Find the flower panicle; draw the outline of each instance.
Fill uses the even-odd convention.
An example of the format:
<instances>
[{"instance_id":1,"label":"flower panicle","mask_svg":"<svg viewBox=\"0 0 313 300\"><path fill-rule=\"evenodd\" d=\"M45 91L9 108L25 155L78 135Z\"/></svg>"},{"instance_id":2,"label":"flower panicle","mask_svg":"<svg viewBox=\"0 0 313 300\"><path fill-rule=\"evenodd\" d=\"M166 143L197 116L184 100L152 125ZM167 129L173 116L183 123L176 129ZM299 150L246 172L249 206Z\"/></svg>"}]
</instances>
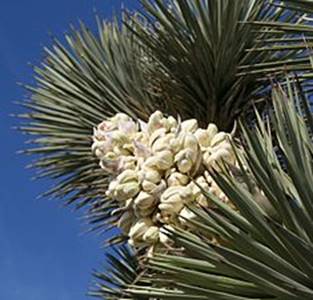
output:
<instances>
[{"instance_id":1,"label":"flower panicle","mask_svg":"<svg viewBox=\"0 0 313 300\"><path fill-rule=\"evenodd\" d=\"M162 226L186 226L186 220L197 217L186 208L190 204L206 207L213 205L203 194L201 188L215 195L225 202L229 201L207 171L211 169L219 170L221 160L235 166L236 160L231 143L232 138L230 134L218 131L217 125L210 123L206 129L199 128L196 119L181 121L171 116L166 117L159 110L152 114L147 122L133 120L125 114L120 113L102 122L94 130L92 150L94 154L99 160L101 168L110 173L113 179L110 184L106 193L107 197L116 201L123 210L117 225L124 230L129 237L129 243L136 247L146 245L153 248L158 244L170 243L168 237L162 233Z\"/></svg>"}]
</instances>

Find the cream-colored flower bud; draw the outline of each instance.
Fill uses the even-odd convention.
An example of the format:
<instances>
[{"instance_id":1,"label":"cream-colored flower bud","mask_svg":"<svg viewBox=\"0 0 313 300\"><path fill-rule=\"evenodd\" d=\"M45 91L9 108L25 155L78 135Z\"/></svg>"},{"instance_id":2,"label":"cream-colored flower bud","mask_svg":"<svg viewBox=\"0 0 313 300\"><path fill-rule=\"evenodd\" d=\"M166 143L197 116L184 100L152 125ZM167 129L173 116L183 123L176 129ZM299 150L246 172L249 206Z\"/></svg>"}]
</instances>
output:
<instances>
[{"instance_id":1,"label":"cream-colored flower bud","mask_svg":"<svg viewBox=\"0 0 313 300\"><path fill-rule=\"evenodd\" d=\"M118 159L118 156L113 151L109 151L111 152L107 152L104 156L104 159L110 160L114 160Z\"/></svg>"},{"instance_id":2,"label":"cream-colored flower bud","mask_svg":"<svg viewBox=\"0 0 313 300\"><path fill-rule=\"evenodd\" d=\"M186 225L187 225L189 220L193 220L196 219L197 216L192 211L186 207L185 207L180 211L179 216L179 220L181 224Z\"/></svg>"},{"instance_id":3,"label":"cream-colored flower bud","mask_svg":"<svg viewBox=\"0 0 313 300\"><path fill-rule=\"evenodd\" d=\"M141 184L143 190L146 192L151 194L155 197L159 197L160 194L165 190L167 186L165 181L163 180L160 181L160 183L154 183L150 181L146 180L143 180Z\"/></svg>"},{"instance_id":4,"label":"cream-colored flower bud","mask_svg":"<svg viewBox=\"0 0 313 300\"><path fill-rule=\"evenodd\" d=\"M104 156L100 161L100 163L99 164L102 169L109 173L116 173L118 170L119 163L119 159L106 159Z\"/></svg>"},{"instance_id":5,"label":"cream-colored flower bud","mask_svg":"<svg viewBox=\"0 0 313 300\"><path fill-rule=\"evenodd\" d=\"M175 162L180 173L189 173L192 169L196 160L197 156L197 152L193 151L189 149L185 149L176 154L175 158Z\"/></svg>"},{"instance_id":6,"label":"cream-colored flower bud","mask_svg":"<svg viewBox=\"0 0 313 300\"><path fill-rule=\"evenodd\" d=\"M129 182L121 184L119 184L116 188L113 193L113 197L118 201L124 201L137 195L140 190L140 187L138 182L132 181L134 182Z\"/></svg>"},{"instance_id":7,"label":"cream-colored flower bud","mask_svg":"<svg viewBox=\"0 0 313 300\"><path fill-rule=\"evenodd\" d=\"M172 140L175 139L175 135L172 133L170 133L156 139L151 147L152 147L152 150L154 153L166 150L170 150L171 148L171 146L170 145Z\"/></svg>"},{"instance_id":8,"label":"cream-colored flower bud","mask_svg":"<svg viewBox=\"0 0 313 300\"><path fill-rule=\"evenodd\" d=\"M215 152L222 148L223 148L229 151L232 151L232 146L230 140L226 135L226 138L223 140L221 135L221 140L216 143L215 145L211 145L211 147L210 148L212 152ZM214 140L213 141L214 143Z\"/></svg>"},{"instance_id":9,"label":"cream-colored flower bud","mask_svg":"<svg viewBox=\"0 0 313 300\"><path fill-rule=\"evenodd\" d=\"M158 169L158 164L159 166L160 161L157 156L152 156L148 158L147 159L143 164L143 169Z\"/></svg>"},{"instance_id":10,"label":"cream-colored flower bud","mask_svg":"<svg viewBox=\"0 0 313 300\"><path fill-rule=\"evenodd\" d=\"M118 176L117 177L116 182L113 182L112 185L110 183L109 189L111 192L112 197L118 201L124 201L128 199L133 197L139 192L140 188L138 180L138 176L136 172L133 170L125 170Z\"/></svg>"},{"instance_id":11,"label":"cream-colored flower bud","mask_svg":"<svg viewBox=\"0 0 313 300\"><path fill-rule=\"evenodd\" d=\"M109 123L110 122L116 126L118 126L119 123L132 121L132 119L127 115L123 113L117 113L117 114L113 116L113 117L109 119Z\"/></svg>"},{"instance_id":12,"label":"cream-colored flower bud","mask_svg":"<svg viewBox=\"0 0 313 300\"><path fill-rule=\"evenodd\" d=\"M169 144L170 148L171 149L173 153L177 153L181 150L182 146L182 142L184 142L179 138L173 138L170 142Z\"/></svg>"},{"instance_id":13,"label":"cream-colored flower bud","mask_svg":"<svg viewBox=\"0 0 313 300\"><path fill-rule=\"evenodd\" d=\"M208 136L211 144L211 141L216 134L218 133L218 129L216 125L212 123L210 123L207 128Z\"/></svg>"},{"instance_id":14,"label":"cream-colored flower bud","mask_svg":"<svg viewBox=\"0 0 313 300\"><path fill-rule=\"evenodd\" d=\"M137 132L134 136L133 140L139 143L146 145L148 145L149 141L149 135L145 132L140 131L142 132Z\"/></svg>"},{"instance_id":15,"label":"cream-colored flower bud","mask_svg":"<svg viewBox=\"0 0 313 300\"><path fill-rule=\"evenodd\" d=\"M195 131L195 136L198 142L201 147L209 147L210 145L211 139L210 141L210 136L207 130L201 129L197 129L196 133Z\"/></svg>"},{"instance_id":16,"label":"cream-colored flower bud","mask_svg":"<svg viewBox=\"0 0 313 300\"><path fill-rule=\"evenodd\" d=\"M184 148L190 149L192 151L197 152L199 148L199 145L197 139L193 134L187 133L184 138Z\"/></svg>"},{"instance_id":17,"label":"cream-colored flower bud","mask_svg":"<svg viewBox=\"0 0 313 300\"><path fill-rule=\"evenodd\" d=\"M98 142L105 141L106 139L105 132L101 131L96 128L94 128L93 131L92 141L95 143Z\"/></svg>"},{"instance_id":18,"label":"cream-colored flower bud","mask_svg":"<svg viewBox=\"0 0 313 300\"><path fill-rule=\"evenodd\" d=\"M138 181L138 173L134 170L126 170L117 176L117 181L120 183L124 183L134 181Z\"/></svg>"},{"instance_id":19,"label":"cream-colored flower bud","mask_svg":"<svg viewBox=\"0 0 313 300\"><path fill-rule=\"evenodd\" d=\"M122 156L119 162L119 170L121 170L121 171L129 169L130 170L135 170L137 165L137 159L135 157L131 156Z\"/></svg>"},{"instance_id":20,"label":"cream-colored flower bud","mask_svg":"<svg viewBox=\"0 0 313 300\"><path fill-rule=\"evenodd\" d=\"M232 157L232 153L227 150L223 148L222 148L217 151L209 155L206 152L203 156L203 161L205 165L209 168L215 167L213 168L218 168L218 163L224 161L226 162L231 160L233 156Z\"/></svg>"},{"instance_id":21,"label":"cream-colored flower bud","mask_svg":"<svg viewBox=\"0 0 313 300\"><path fill-rule=\"evenodd\" d=\"M111 151L112 149L112 147L111 140L107 140L97 141L96 139L92 145L92 152L95 153L96 156L100 158L101 157L107 153L105 152ZM97 151L99 152L96 152Z\"/></svg>"},{"instance_id":22,"label":"cream-colored flower bud","mask_svg":"<svg viewBox=\"0 0 313 300\"><path fill-rule=\"evenodd\" d=\"M127 143L125 143L120 146L117 146L121 149L120 150L121 155L126 155L131 156L129 155L134 155L135 151L135 146L133 142L134 141L129 139Z\"/></svg>"},{"instance_id":23,"label":"cream-colored flower bud","mask_svg":"<svg viewBox=\"0 0 313 300\"><path fill-rule=\"evenodd\" d=\"M157 184L150 182L152 181L144 180L141 185L142 185L143 190L149 193L150 193L155 189L157 188Z\"/></svg>"},{"instance_id":24,"label":"cream-colored flower bud","mask_svg":"<svg viewBox=\"0 0 313 300\"><path fill-rule=\"evenodd\" d=\"M192 198L192 193L191 189L187 187L175 186L174 187L170 187L166 189L162 195L160 200L161 202L159 205L159 210L164 211L169 214L176 214L183 208L184 204L185 203L189 202Z\"/></svg>"},{"instance_id":25,"label":"cream-colored flower bud","mask_svg":"<svg viewBox=\"0 0 313 300\"><path fill-rule=\"evenodd\" d=\"M135 213L137 216L145 218L146 217L150 217L153 213L157 207L155 207L151 206L151 207L144 209L138 210L140 209L135 209Z\"/></svg>"},{"instance_id":26,"label":"cream-colored flower bud","mask_svg":"<svg viewBox=\"0 0 313 300\"><path fill-rule=\"evenodd\" d=\"M161 180L161 174L156 169L148 168L143 168L139 173L142 180L140 181L146 180L155 184L158 184Z\"/></svg>"},{"instance_id":27,"label":"cream-colored flower bud","mask_svg":"<svg viewBox=\"0 0 313 300\"><path fill-rule=\"evenodd\" d=\"M159 164L158 168L162 170L166 170L171 168L174 162L174 157L171 151L167 150L163 150L165 151L161 151L156 154L156 157L158 157L162 163Z\"/></svg>"},{"instance_id":28,"label":"cream-colored flower bud","mask_svg":"<svg viewBox=\"0 0 313 300\"><path fill-rule=\"evenodd\" d=\"M130 239L129 242L131 245L135 245L143 242L143 237L144 235L151 226L153 226L151 219L145 218L143 219L139 219L135 224L134 223L130 229L129 234Z\"/></svg>"},{"instance_id":29,"label":"cream-colored flower bud","mask_svg":"<svg viewBox=\"0 0 313 300\"><path fill-rule=\"evenodd\" d=\"M106 196L111 197L113 197L113 193L115 189L116 189L119 184L120 183L116 180L112 180L110 183L108 188L106 192Z\"/></svg>"},{"instance_id":30,"label":"cream-colored flower bud","mask_svg":"<svg viewBox=\"0 0 313 300\"><path fill-rule=\"evenodd\" d=\"M136 134L138 131L138 125L132 120L131 120L124 122L120 122L118 125L118 130L124 133L128 136L133 138Z\"/></svg>"},{"instance_id":31,"label":"cream-colored flower bud","mask_svg":"<svg viewBox=\"0 0 313 300\"><path fill-rule=\"evenodd\" d=\"M171 196L171 197L166 199L162 199L161 202L158 207L162 213L162 211L166 212L166 214L171 215L179 213L179 211L183 208L184 204L180 196L176 194L176 195Z\"/></svg>"},{"instance_id":32,"label":"cream-colored flower bud","mask_svg":"<svg viewBox=\"0 0 313 300\"><path fill-rule=\"evenodd\" d=\"M126 143L128 143L128 138L126 134L120 131L116 130L117 131L113 131L110 135L111 140L112 138L112 142L113 146L121 146Z\"/></svg>"},{"instance_id":33,"label":"cream-colored flower bud","mask_svg":"<svg viewBox=\"0 0 313 300\"><path fill-rule=\"evenodd\" d=\"M154 206L156 201L156 199L150 194L146 192L142 191L141 191L135 199L134 202L134 207L140 210L145 210Z\"/></svg>"},{"instance_id":34,"label":"cream-colored flower bud","mask_svg":"<svg viewBox=\"0 0 313 300\"><path fill-rule=\"evenodd\" d=\"M162 151L155 154L155 156L149 157L144 164L145 167L150 168L154 168L158 170L166 170L170 168L173 164L174 160L173 155L171 151L165 150L166 151Z\"/></svg>"},{"instance_id":35,"label":"cream-colored flower bud","mask_svg":"<svg viewBox=\"0 0 313 300\"><path fill-rule=\"evenodd\" d=\"M196 119L192 119L184 121L181 123L181 127L182 131L184 131L194 133L198 128L198 123Z\"/></svg>"},{"instance_id":36,"label":"cream-colored flower bud","mask_svg":"<svg viewBox=\"0 0 313 300\"><path fill-rule=\"evenodd\" d=\"M148 122L147 127L148 133L151 134L156 130L162 127L162 126L161 122L164 117L162 113L159 111L157 111L151 115Z\"/></svg>"},{"instance_id":37,"label":"cream-colored flower bud","mask_svg":"<svg viewBox=\"0 0 313 300\"><path fill-rule=\"evenodd\" d=\"M186 185L189 181L189 177L179 172L175 172L170 175L169 176L167 179L168 186L182 186Z\"/></svg>"},{"instance_id":38,"label":"cream-colored flower bud","mask_svg":"<svg viewBox=\"0 0 313 300\"><path fill-rule=\"evenodd\" d=\"M145 233L143 236L143 240L146 242L150 243L154 243L158 241L159 239L159 227L155 226L151 226Z\"/></svg>"},{"instance_id":39,"label":"cream-colored flower bud","mask_svg":"<svg viewBox=\"0 0 313 300\"><path fill-rule=\"evenodd\" d=\"M167 178L172 174L176 172L177 172L177 171L176 167L172 167L174 168L171 168L165 171L164 173L164 177Z\"/></svg>"},{"instance_id":40,"label":"cream-colored flower bud","mask_svg":"<svg viewBox=\"0 0 313 300\"><path fill-rule=\"evenodd\" d=\"M160 195L167 189L167 185L166 181L162 179L160 183L156 186L156 188L151 191L151 193L154 197L159 198L160 198Z\"/></svg>"},{"instance_id":41,"label":"cream-colored flower bud","mask_svg":"<svg viewBox=\"0 0 313 300\"><path fill-rule=\"evenodd\" d=\"M149 140L149 146L152 147L155 142L159 139L166 136L166 129L164 128L160 128L158 129L157 129L150 135Z\"/></svg>"},{"instance_id":42,"label":"cream-colored flower bud","mask_svg":"<svg viewBox=\"0 0 313 300\"><path fill-rule=\"evenodd\" d=\"M129 151L124 148L125 146L125 144L120 146L115 146L113 147L113 151L112 151L117 157L120 156L120 157L123 156L129 156Z\"/></svg>"},{"instance_id":43,"label":"cream-colored flower bud","mask_svg":"<svg viewBox=\"0 0 313 300\"><path fill-rule=\"evenodd\" d=\"M177 163L178 170L183 173L188 173L192 170L193 166L193 161L191 159L187 158L182 158L184 159L179 160Z\"/></svg>"},{"instance_id":44,"label":"cream-colored flower bud","mask_svg":"<svg viewBox=\"0 0 313 300\"><path fill-rule=\"evenodd\" d=\"M211 147L217 146L218 145L225 141L228 141L230 137L231 136L227 133L223 132L220 132L218 133L212 138L211 143Z\"/></svg>"},{"instance_id":45,"label":"cream-colored flower bud","mask_svg":"<svg viewBox=\"0 0 313 300\"><path fill-rule=\"evenodd\" d=\"M165 212L170 215L179 213L179 211L183 208L184 204L184 203L180 195L179 196L179 191L180 189L176 187L169 187L163 194L161 197L161 203L159 204L159 208L160 210Z\"/></svg>"},{"instance_id":46,"label":"cream-colored flower bud","mask_svg":"<svg viewBox=\"0 0 313 300\"><path fill-rule=\"evenodd\" d=\"M148 147L144 141L142 141L135 139L133 142L133 149L129 149L132 154L133 152L133 154L136 158L140 158L145 159L151 155L151 151L150 147Z\"/></svg>"},{"instance_id":47,"label":"cream-colored flower bud","mask_svg":"<svg viewBox=\"0 0 313 300\"><path fill-rule=\"evenodd\" d=\"M103 158L106 153L106 152L111 150L111 147L105 147L107 146L107 142L99 141L95 141L92 145L92 152L96 157L100 159Z\"/></svg>"},{"instance_id":48,"label":"cream-colored flower bud","mask_svg":"<svg viewBox=\"0 0 313 300\"><path fill-rule=\"evenodd\" d=\"M188 203L192 201L193 200L194 200L193 190L192 189L190 186L185 186L187 187L181 187L179 194L181 198L184 202L184 203Z\"/></svg>"},{"instance_id":49,"label":"cream-colored flower bud","mask_svg":"<svg viewBox=\"0 0 313 300\"><path fill-rule=\"evenodd\" d=\"M176 119L174 117L170 116L167 119L168 130L172 132L173 132L177 129L178 125L178 123Z\"/></svg>"},{"instance_id":50,"label":"cream-colored flower bud","mask_svg":"<svg viewBox=\"0 0 313 300\"><path fill-rule=\"evenodd\" d=\"M106 132L116 129L115 123L110 120L106 120L102 122L97 126L97 131L100 132Z\"/></svg>"},{"instance_id":51,"label":"cream-colored flower bud","mask_svg":"<svg viewBox=\"0 0 313 300\"><path fill-rule=\"evenodd\" d=\"M93 149L93 151L96 157L100 159L103 158L103 157L105 154L100 148L96 147Z\"/></svg>"},{"instance_id":52,"label":"cream-colored flower bud","mask_svg":"<svg viewBox=\"0 0 313 300\"><path fill-rule=\"evenodd\" d=\"M172 117L168 117L170 118L164 117L163 118L160 122L161 126L162 127L167 131L165 132L170 132L170 131L173 126L173 120L176 120Z\"/></svg>"}]
</instances>

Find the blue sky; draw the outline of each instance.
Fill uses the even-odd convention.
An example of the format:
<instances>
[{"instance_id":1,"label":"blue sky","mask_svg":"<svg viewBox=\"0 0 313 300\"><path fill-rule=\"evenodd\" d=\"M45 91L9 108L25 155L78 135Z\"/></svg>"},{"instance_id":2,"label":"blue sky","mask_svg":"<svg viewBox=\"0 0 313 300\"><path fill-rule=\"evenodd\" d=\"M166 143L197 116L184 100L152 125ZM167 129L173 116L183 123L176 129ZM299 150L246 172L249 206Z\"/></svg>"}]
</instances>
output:
<instances>
[{"instance_id":1,"label":"blue sky","mask_svg":"<svg viewBox=\"0 0 313 300\"><path fill-rule=\"evenodd\" d=\"M48 183L44 181L34 182L30 180L32 172L23 167L30 161L25 157L15 153L24 146L25 137L10 128L17 123L9 114L18 110L13 101L23 99L24 95L23 89L17 86L16 82L32 83L32 70L26 63L38 64L43 54L42 47L50 44L49 32L60 38L68 28L70 23L77 24L78 19L85 21L91 28L95 28L93 9L96 8L103 17L110 17L113 11L118 12L123 1L126 7L133 7L137 4L135 0L122 1L116 0L55 0L51 1L33 0L2 0L0 6L0 92L2 107L0 111L1 121L0 132L2 144L0 152L1 165L0 180L1 184L0 193L0 300L77 300L90 299L85 295L90 282L92 269L100 266L103 259L103 252L100 248L101 237L90 234L82 234L86 228L79 219L81 214L73 212L69 209L61 208L61 202L54 201L36 200L36 196L48 187Z\"/></svg>"}]
</instances>

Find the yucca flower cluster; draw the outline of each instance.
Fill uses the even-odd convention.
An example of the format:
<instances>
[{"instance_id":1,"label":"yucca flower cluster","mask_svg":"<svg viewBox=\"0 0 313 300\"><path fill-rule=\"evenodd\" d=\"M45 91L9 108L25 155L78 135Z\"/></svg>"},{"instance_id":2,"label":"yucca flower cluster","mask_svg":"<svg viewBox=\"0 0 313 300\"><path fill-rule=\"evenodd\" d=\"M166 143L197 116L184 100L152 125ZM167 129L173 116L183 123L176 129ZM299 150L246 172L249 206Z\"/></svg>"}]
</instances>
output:
<instances>
[{"instance_id":1,"label":"yucca flower cluster","mask_svg":"<svg viewBox=\"0 0 313 300\"><path fill-rule=\"evenodd\" d=\"M94 131L92 150L99 159L101 167L112 175L112 180L107 191L107 196L117 202L123 212L117 225L128 234L130 244L137 246L167 244L167 236L161 231L164 225L185 226L185 221L195 216L186 206L191 203L207 207L212 205L202 193L201 188L215 195L225 202L229 201L219 188L207 171L213 168L218 171L221 160L234 165L236 161L231 144L231 135L224 132L219 132L215 124L209 124L206 129L199 128L196 119L180 121L171 116L165 117L160 111L156 111L150 117L147 123L133 120L127 115L120 113L102 122Z\"/></svg>"}]
</instances>

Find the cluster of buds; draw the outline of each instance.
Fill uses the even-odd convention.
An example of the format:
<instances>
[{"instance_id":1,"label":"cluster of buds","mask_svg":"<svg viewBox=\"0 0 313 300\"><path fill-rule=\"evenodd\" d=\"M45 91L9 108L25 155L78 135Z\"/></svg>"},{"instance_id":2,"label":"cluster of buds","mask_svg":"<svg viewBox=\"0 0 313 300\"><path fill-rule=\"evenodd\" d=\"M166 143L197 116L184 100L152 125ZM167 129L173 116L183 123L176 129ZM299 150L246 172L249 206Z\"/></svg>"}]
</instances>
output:
<instances>
[{"instance_id":1,"label":"cluster of buds","mask_svg":"<svg viewBox=\"0 0 313 300\"><path fill-rule=\"evenodd\" d=\"M231 143L231 135L224 132L219 132L217 126L210 123L206 129L199 128L196 120L192 119L181 122L171 116L165 117L161 112L157 111L149 117L148 123L141 121L136 122L127 115L120 113L102 122L94 131L92 150L99 160L101 167L112 175L112 180L107 191L107 196L117 202L123 212L117 225L129 236L129 243L136 246L154 245L167 243L168 239L162 231L164 225L184 226L187 220L195 216L186 208L190 203L209 208L212 204L203 194L202 189L218 197L225 202L230 202L211 177L209 170L213 169L218 171L222 161L232 165L237 164Z\"/></svg>"}]
</instances>

